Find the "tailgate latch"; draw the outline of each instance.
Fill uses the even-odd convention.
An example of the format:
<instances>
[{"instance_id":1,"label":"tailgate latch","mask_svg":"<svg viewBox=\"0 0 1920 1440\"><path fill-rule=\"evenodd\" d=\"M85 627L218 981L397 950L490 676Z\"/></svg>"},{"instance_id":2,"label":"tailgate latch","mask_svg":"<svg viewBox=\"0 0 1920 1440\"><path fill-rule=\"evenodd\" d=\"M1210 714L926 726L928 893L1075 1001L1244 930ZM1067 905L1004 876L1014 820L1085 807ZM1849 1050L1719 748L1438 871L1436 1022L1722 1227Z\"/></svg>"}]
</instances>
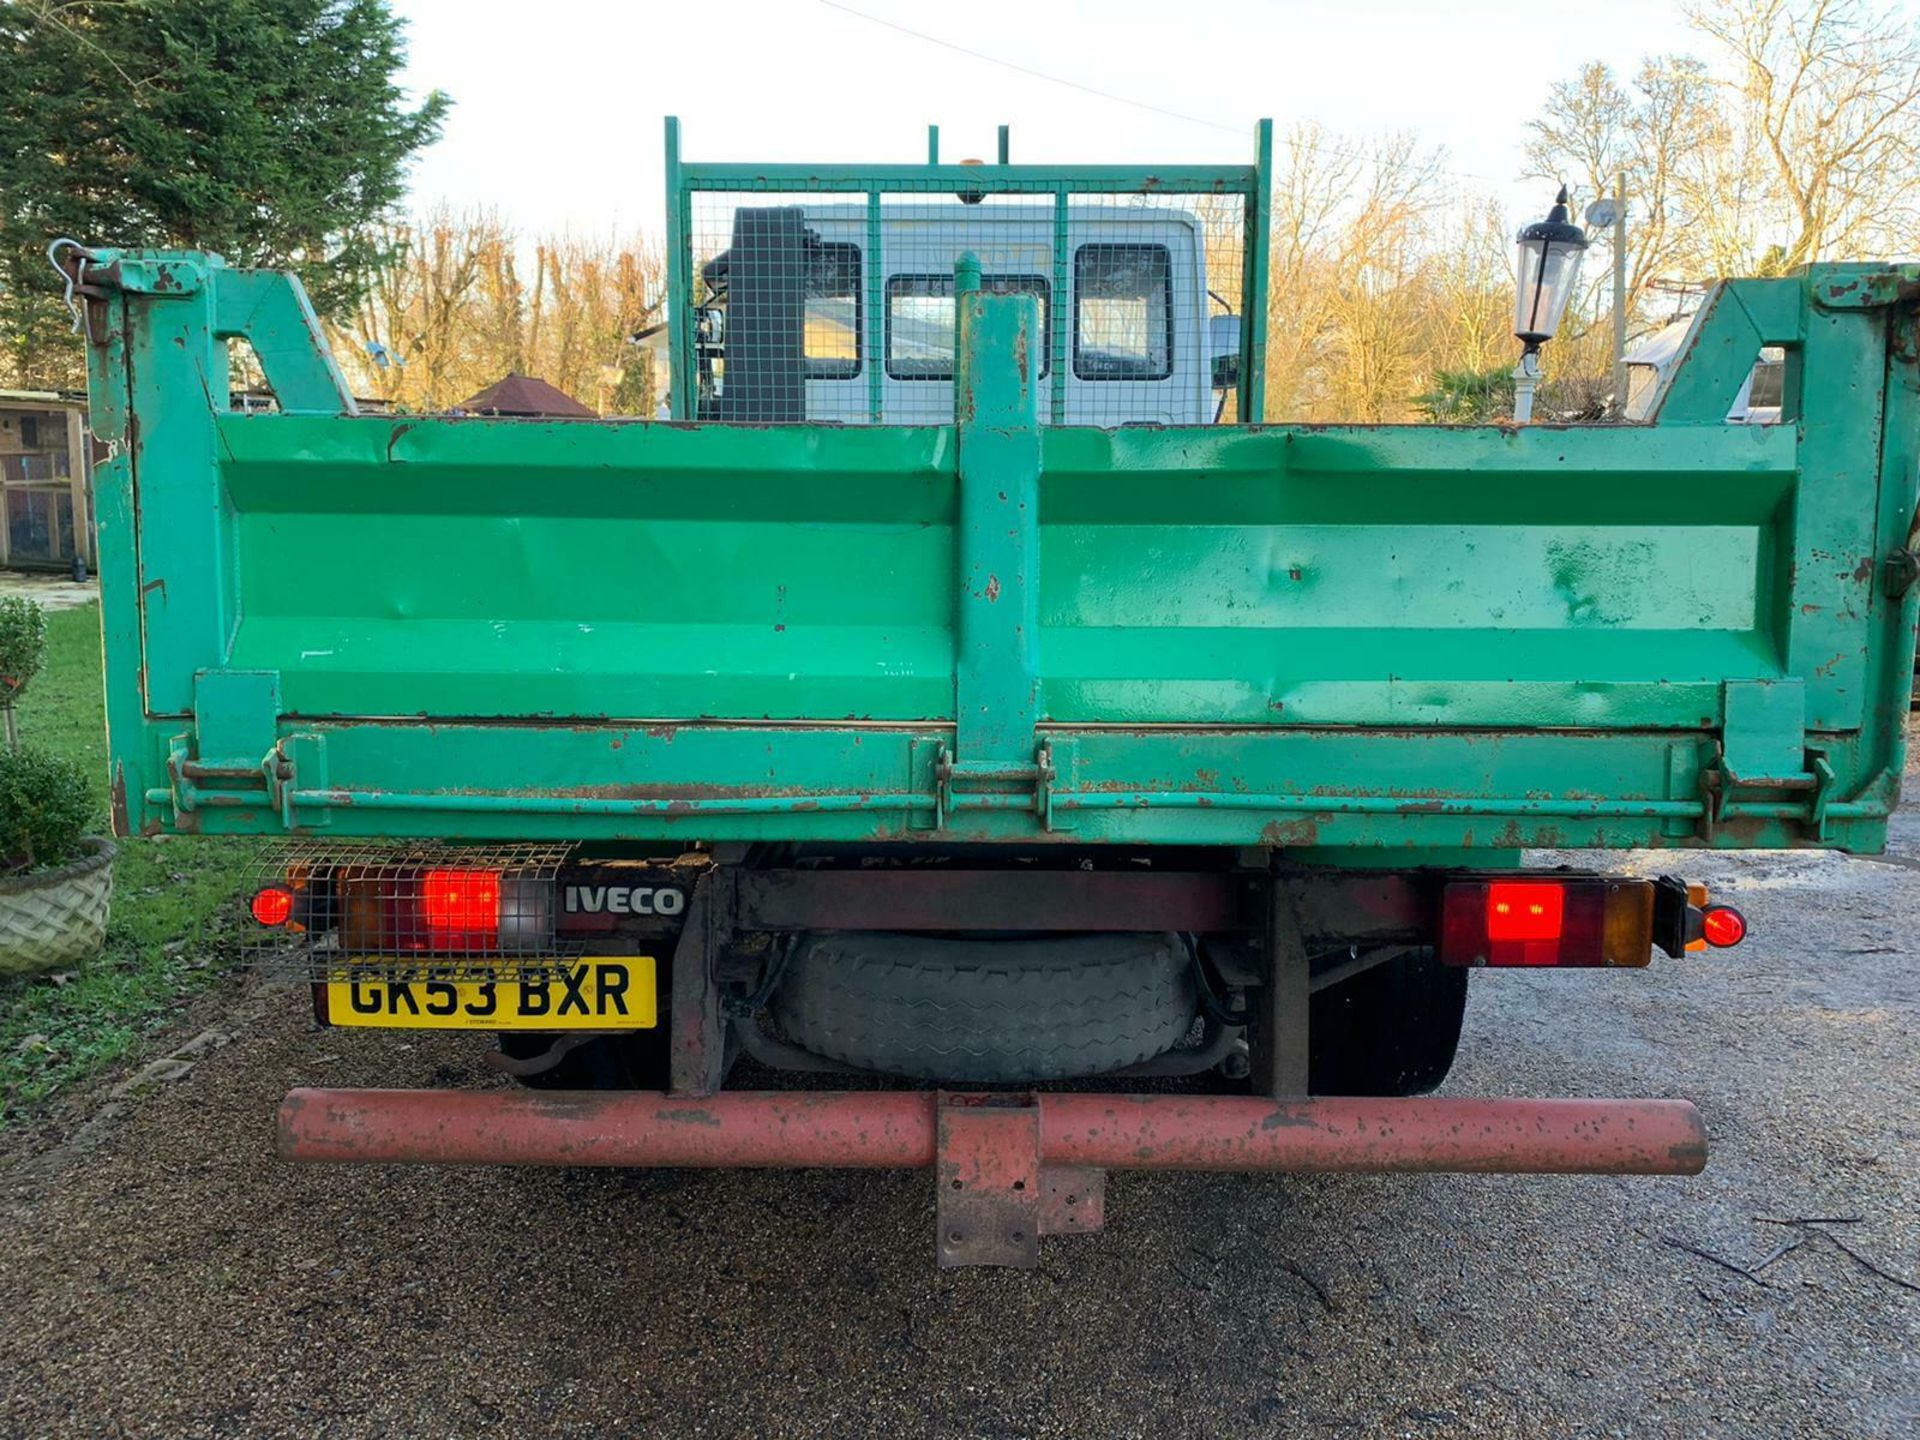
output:
<instances>
[{"instance_id":1,"label":"tailgate latch","mask_svg":"<svg viewBox=\"0 0 1920 1440\"><path fill-rule=\"evenodd\" d=\"M1072 829L1071 813L1056 816L1053 801L1063 767L1071 775L1075 745L1069 740L1039 742L1032 763L970 762L957 759L944 743L938 746L934 759L935 797L935 829L945 829L951 815L961 811L1000 810L1034 814L1044 830Z\"/></svg>"},{"instance_id":2,"label":"tailgate latch","mask_svg":"<svg viewBox=\"0 0 1920 1440\"><path fill-rule=\"evenodd\" d=\"M209 809L232 808L275 810L286 830L296 829L295 810L299 783L316 790L326 788L324 737L310 733L279 734L281 699L278 671L210 670L195 674L194 729L171 740L167 765L175 815L184 818ZM300 823L303 829L325 824L328 812L323 805Z\"/></svg>"}]
</instances>

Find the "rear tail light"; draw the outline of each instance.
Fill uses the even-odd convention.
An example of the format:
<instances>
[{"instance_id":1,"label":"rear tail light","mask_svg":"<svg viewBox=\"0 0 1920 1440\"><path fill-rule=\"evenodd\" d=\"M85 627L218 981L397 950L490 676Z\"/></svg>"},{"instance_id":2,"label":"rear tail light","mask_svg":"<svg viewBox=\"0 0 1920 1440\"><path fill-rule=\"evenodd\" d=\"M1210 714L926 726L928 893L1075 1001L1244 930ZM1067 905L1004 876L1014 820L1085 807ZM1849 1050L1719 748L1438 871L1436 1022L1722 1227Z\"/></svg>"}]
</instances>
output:
<instances>
[{"instance_id":1,"label":"rear tail light","mask_svg":"<svg viewBox=\"0 0 1920 1440\"><path fill-rule=\"evenodd\" d=\"M545 953L553 947L554 885L551 879L475 867L386 867L353 863L329 867L303 885L295 885L294 916L296 923L313 910L315 928L334 930L340 951L357 955Z\"/></svg>"},{"instance_id":2,"label":"rear tail light","mask_svg":"<svg viewBox=\"0 0 1920 1440\"><path fill-rule=\"evenodd\" d=\"M421 878L420 903L430 948L463 948L492 945L497 938L500 924L500 875L494 871L459 869L430 869Z\"/></svg>"},{"instance_id":3,"label":"rear tail light","mask_svg":"<svg viewBox=\"0 0 1920 1440\"><path fill-rule=\"evenodd\" d=\"M1447 884L1443 896L1440 959L1450 965L1502 967L1646 966L1650 961L1653 943L1654 887L1651 881L1582 878L1570 880L1476 880Z\"/></svg>"},{"instance_id":4,"label":"rear tail light","mask_svg":"<svg viewBox=\"0 0 1920 1440\"><path fill-rule=\"evenodd\" d=\"M1739 944L1746 937L1747 927L1744 917L1736 908L1724 905L1709 905L1700 912L1701 938L1707 946L1715 948L1729 948Z\"/></svg>"},{"instance_id":5,"label":"rear tail light","mask_svg":"<svg viewBox=\"0 0 1920 1440\"><path fill-rule=\"evenodd\" d=\"M294 909L294 897L291 889L282 885L269 885L256 890L249 903L249 909L254 919L263 926L274 927L285 925L291 917Z\"/></svg>"}]
</instances>

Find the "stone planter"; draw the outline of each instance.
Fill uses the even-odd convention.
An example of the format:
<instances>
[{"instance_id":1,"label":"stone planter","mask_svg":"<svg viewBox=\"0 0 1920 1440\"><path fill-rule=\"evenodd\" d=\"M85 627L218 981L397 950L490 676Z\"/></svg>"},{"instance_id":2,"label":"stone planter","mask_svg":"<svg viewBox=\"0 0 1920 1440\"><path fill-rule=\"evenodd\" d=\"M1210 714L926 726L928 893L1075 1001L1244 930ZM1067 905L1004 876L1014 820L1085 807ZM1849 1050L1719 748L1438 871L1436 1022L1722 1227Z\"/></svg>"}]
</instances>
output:
<instances>
[{"instance_id":1,"label":"stone planter","mask_svg":"<svg viewBox=\"0 0 1920 1440\"><path fill-rule=\"evenodd\" d=\"M82 857L62 867L20 875L0 875L0 976L30 974L80 962L97 953L104 942L112 890L112 863L116 848L107 840L90 836L82 842L85 852Z\"/></svg>"}]
</instances>

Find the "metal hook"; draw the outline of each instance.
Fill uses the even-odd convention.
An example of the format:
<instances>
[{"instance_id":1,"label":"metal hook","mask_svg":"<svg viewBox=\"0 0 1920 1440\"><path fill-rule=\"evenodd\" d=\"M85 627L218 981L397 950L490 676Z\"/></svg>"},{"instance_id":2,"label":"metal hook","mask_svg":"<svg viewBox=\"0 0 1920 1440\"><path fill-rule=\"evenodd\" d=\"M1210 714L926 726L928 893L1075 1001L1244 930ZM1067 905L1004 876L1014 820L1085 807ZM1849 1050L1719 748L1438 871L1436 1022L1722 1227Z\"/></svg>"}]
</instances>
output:
<instances>
[{"instance_id":1,"label":"metal hook","mask_svg":"<svg viewBox=\"0 0 1920 1440\"><path fill-rule=\"evenodd\" d=\"M51 241L46 252L49 262L62 278L64 287L63 300L72 317L74 333L81 333L84 327L84 316L81 308L74 298L77 284L83 283L85 264L98 258L72 238L61 237ZM71 270L62 261L62 256L70 253L80 258Z\"/></svg>"}]
</instances>

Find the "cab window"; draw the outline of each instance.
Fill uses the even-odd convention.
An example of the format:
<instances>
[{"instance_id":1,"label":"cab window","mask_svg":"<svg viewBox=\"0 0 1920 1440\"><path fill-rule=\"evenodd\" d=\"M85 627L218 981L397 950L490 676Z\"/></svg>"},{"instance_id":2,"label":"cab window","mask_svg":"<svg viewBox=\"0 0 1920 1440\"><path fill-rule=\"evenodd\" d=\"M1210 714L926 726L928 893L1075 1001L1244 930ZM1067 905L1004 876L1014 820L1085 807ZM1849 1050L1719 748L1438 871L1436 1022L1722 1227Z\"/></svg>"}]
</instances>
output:
<instances>
[{"instance_id":1,"label":"cab window","mask_svg":"<svg viewBox=\"0 0 1920 1440\"><path fill-rule=\"evenodd\" d=\"M807 246L807 270L805 296L804 375L806 379L846 379L858 376L861 366L861 252L855 243L815 242Z\"/></svg>"},{"instance_id":2,"label":"cab window","mask_svg":"<svg viewBox=\"0 0 1920 1440\"><path fill-rule=\"evenodd\" d=\"M886 372L891 378L906 380L952 380L955 339L954 280L952 274L894 275L887 284L886 344ZM994 294L1033 294L1039 299L1042 346L1041 377L1050 372L1050 287L1043 275L983 275L982 290Z\"/></svg>"},{"instance_id":3,"label":"cab window","mask_svg":"<svg viewBox=\"0 0 1920 1440\"><path fill-rule=\"evenodd\" d=\"M1073 312L1073 373L1077 379L1096 381L1165 379L1172 374L1172 338L1173 328L1170 253L1166 246L1147 244L1085 244L1075 250Z\"/></svg>"}]
</instances>

